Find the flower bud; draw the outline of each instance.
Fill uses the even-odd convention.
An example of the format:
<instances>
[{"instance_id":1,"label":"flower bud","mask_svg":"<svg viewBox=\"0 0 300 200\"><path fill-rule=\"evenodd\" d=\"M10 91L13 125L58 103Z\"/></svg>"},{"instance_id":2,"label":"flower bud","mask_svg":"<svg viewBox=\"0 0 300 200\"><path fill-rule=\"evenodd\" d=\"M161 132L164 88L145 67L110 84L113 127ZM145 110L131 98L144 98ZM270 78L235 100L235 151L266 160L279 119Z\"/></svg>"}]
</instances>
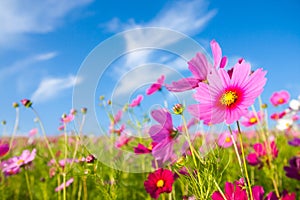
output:
<instances>
[{"instance_id":1,"label":"flower bud","mask_svg":"<svg viewBox=\"0 0 300 200\"><path fill-rule=\"evenodd\" d=\"M22 99L21 102L26 108L28 108L32 106L32 102L30 100L26 99Z\"/></svg>"},{"instance_id":2,"label":"flower bud","mask_svg":"<svg viewBox=\"0 0 300 200\"><path fill-rule=\"evenodd\" d=\"M86 114L87 112L87 108L84 107L82 108L81 109L82 114Z\"/></svg>"},{"instance_id":3,"label":"flower bud","mask_svg":"<svg viewBox=\"0 0 300 200\"><path fill-rule=\"evenodd\" d=\"M183 105L181 104L175 104L172 109L174 114L181 115L183 113L184 109Z\"/></svg>"},{"instance_id":4,"label":"flower bud","mask_svg":"<svg viewBox=\"0 0 300 200\"><path fill-rule=\"evenodd\" d=\"M17 102L13 102L12 106L14 107L12 108L16 108L20 106L19 105Z\"/></svg>"}]
</instances>

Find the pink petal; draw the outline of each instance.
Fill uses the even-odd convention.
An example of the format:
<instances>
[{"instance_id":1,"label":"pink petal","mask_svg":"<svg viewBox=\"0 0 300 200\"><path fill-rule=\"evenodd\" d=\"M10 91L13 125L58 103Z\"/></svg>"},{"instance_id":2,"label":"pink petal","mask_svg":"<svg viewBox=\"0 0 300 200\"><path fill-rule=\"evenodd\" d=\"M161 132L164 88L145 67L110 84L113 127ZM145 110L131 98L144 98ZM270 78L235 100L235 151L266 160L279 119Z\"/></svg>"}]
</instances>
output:
<instances>
[{"instance_id":1,"label":"pink petal","mask_svg":"<svg viewBox=\"0 0 300 200\"><path fill-rule=\"evenodd\" d=\"M199 79L191 77L187 78L184 78L170 84L166 84L165 87L166 85L167 90L174 92L181 92L194 89L194 88L198 87L198 83L201 81Z\"/></svg>"}]
</instances>

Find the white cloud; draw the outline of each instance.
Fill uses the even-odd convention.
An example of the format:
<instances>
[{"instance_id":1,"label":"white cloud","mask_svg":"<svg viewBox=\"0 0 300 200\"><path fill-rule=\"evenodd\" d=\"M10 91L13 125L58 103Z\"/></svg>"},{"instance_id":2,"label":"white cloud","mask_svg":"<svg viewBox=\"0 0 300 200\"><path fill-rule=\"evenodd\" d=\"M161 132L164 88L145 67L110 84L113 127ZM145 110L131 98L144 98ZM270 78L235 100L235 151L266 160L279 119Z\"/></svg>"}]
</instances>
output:
<instances>
[{"instance_id":1,"label":"white cloud","mask_svg":"<svg viewBox=\"0 0 300 200\"><path fill-rule=\"evenodd\" d=\"M134 19L130 19L127 23L123 23L116 17L106 24L106 31L113 31L115 32L134 28L153 27L169 28L192 36L201 32L210 19L218 12L215 10L208 10L208 2L205 0L196 0L192 1L181 1L166 5L153 19L145 23L136 23ZM182 38L175 36L170 36L166 31L166 34L161 33L157 34L148 30L138 29L133 33L124 32L124 38L127 50L136 49L127 55L126 56L126 60L122 68L117 68L115 72L121 75L125 72L131 70L137 66L151 62L151 56L153 57L155 50L140 51L140 46L151 46L153 47L158 46L162 47L163 46L174 45L182 39ZM131 80L130 84L126 83L122 88L124 91L118 94L125 94L131 90L133 85L139 85L140 83L138 78L136 78ZM161 62L161 64L173 64L177 66L180 64L179 70L183 68L181 60L174 60L176 61ZM147 76L153 78L154 74L151 71ZM191 52L187 52L188 55Z\"/></svg>"},{"instance_id":2,"label":"white cloud","mask_svg":"<svg viewBox=\"0 0 300 200\"><path fill-rule=\"evenodd\" d=\"M44 102L57 97L63 92L68 89L69 89L78 84L82 82L82 78L71 75L63 78L44 78L41 82L36 90L33 94L31 98L33 101L38 102Z\"/></svg>"},{"instance_id":3,"label":"white cloud","mask_svg":"<svg viewBox=\"0 0 300 200\"><path fill-rule=\"evenodd\" d=\"M66 16L70 11L76 8L88 4L93 0L75 0L71 1L67 0L58 0L60 1L46 0L0 0L0 22L1 26L0 37L0 44L8 46L12 43L16 42L19 38L29 33L46 33L52 31L62 22L62 18Z\"/></svg>"}]
</instances>

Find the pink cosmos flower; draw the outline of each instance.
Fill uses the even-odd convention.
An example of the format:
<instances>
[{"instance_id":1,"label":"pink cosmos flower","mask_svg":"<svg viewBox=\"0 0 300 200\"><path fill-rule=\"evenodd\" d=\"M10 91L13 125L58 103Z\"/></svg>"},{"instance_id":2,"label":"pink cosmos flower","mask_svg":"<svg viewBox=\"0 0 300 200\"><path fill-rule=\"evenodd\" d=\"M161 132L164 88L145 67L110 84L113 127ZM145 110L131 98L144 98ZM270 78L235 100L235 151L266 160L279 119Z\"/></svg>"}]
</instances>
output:
<instances>
[{"instance_id":1,"label":"pink cosmos flower","mask_svg":"<svg viewBox=\"0 0 300 200\"><path fill-rule=\"evenodd\" d=\"M165 109L159 109L157 110L153 110L151 113L152 116L159 124L154 125L150 127L149 133L154 142L157 143L153 149L152 150L152 154L156 159L157 160L162 160L162 162L165 162L171 158L173 154L173 148L175 140L178 136L179 135L178 130L173 127L173 124L171 114Z\"/></svg>"},{"instance_id":2,"label":"pink cosmos flower","mask_svg":"<svg viewBox=\"0 0 300 200\"><path fill-rule=\"evenodd\" d=\"M276 92L274 92L271 97L270 100L274 107L275 106L276 106L284 104L288 102L290 98L290 96L289 92L288 92L284 90Z\"/></svg>"},{"instance_id":3,"label":"pink cosmos flower","mask_svg":"<svg viewBox=\"0 0 300 200\"><path fill-rule=\"evenodd\" d=\"M241 181L235 181L234 183L226 182L225 185L225 189L224 194L227 200L247 200L247 194L245 188L245 186L242 179L242 183ZM256 200L263 200L264 192L264 191L263 187L259 186L254 186L252 187L253 199ZM225 200L219 191L215 191L212 195L212 200Z\"/></svg>"},{"instance_id":4,"label":"pink cosmos flower","mask_svg":"<svg viewBox=\"0 0 300 200\"><path fill-rule=\"evenodd\" d=\"M128 135L122 134L115 143L115 147L117 148L121 148L123 146L128 144L132 139L133 138L126 136Z\"/></svg>"},{"instance_id":5,"label":"pink cosmos flower","mask_svg":"<svg viewBox=\"0 0 300 200\"><path fill-rule=\"evenodd\" d=\"M193 76L191 77L181 79L176 82L172 82L170 85L166 85L166 88L170 91L177 92L181 92L192 89L197 88L199 83L207 80L207 76L210 71L212 67L212 66L203 53L197 53L195 57L191 59L188 63L188 67L191 72L192 72ZM210 44L211 46L213 56L214 60L214 68L224 68L227 62L227 57L222 57L222 51L218 43L214 40L212 40Z\"/></svg>"},{"instance_id":6,"label":"pink cosmos flower","mask_svg":"<svg viewBox=\"0 0 300 200\"><path fill-rule=\"evenodd\" d=\"M62 184L55 188L55 192L57 192L63 190L64 188L69 186L73 183L74 179L75 178L71 178L67 181L66 181L65 186L63 182Z\"/></svg>"},{"instance_id":7,"label":"pink cosmos flower","mask_svg":"<svg viewBox=\"0 0 300 200\"><path fill-rule=\"evenodd\" d=\"M218 138L218 144L220 147L227 148L231 147L233 144L233 143L230 132L228 131L224 131L226 132L221 133ZM233 131L232 134L235 140L236 140L237 136L237 135L236 131Z\"/></svg>"},{"instance_id":8,"label":"pink cosmos flower","mask_svg":"<svg viewBox=\"0 0 300 200\"><path fill-rule=\"evenodd\" d=\"M215 124L223 122L230 124L238 120L247 113L248 107L252 105L257 97L262 93L266 80L265 76L266 72L261 69L258 69L251 74L251 65L248 63L243 61L242 63L237 63L233 69L232 78L230 78L227 72L223 69L213 69L211 74L208 75L208 80L209 84L203 83L201 82L196 90L194 97L201 104L192 105L188 107L188 111L197 118L204 121L205 124Z\"/></svg>"},{"instance_id":9,"label":"pink cosmos flower","mask_svg":"<svg viewBox=\"0 0 300 200\"><path fill-rule=\"evenodd\" d=\"M5 164L2 164L2 172L6 175L10 175L18 173L21 167L29 164L33 161L36 155L36 149L33 149L31 153L29 150L24 150L20 156L16 156L8 160L3 162Z\"/></svg>"},{"instance_id":10,"label":"pink cosmos flower","mask_svg":"<svg viewBox=\"0 0 300 200\"><path fill-rule=\"evenodd\" d=\"M147 179L144 183L145 190L149 193L152 198L157 199L161 193L169 193L172 191L172 187L174 180L173 174L172 171L165 169L160 168L154 172L149 174Z\"/></svg>"},{"instance_id":11,"label":"pink cosmos flower","mask_svg":"<svg viewBox=\"0 0 300 200\"><path fill-rule=\"evenodd\" d=\"M141 102L143 99L143 95L139 95L134 99L133 99L131 103L129 105L130 107L134 107L139 106Z\"/></svg>"},{"instance_id":12,"label":"pink cosmos flower","mask_svg":"<svg viewBox=\"0 0 300 200\"><path fill-rule=\"evenodd\" d=\"M246 158L249 164L254 166L258 165L262 166L263 163L261 162L264 160L268 162L268 158L267 154L266 143L262 144L263 143L257 143L253 145L253 148L255 152L253 153L248 154L248 155ZM270 143L271 153L273 158L276 158L278 155L278 150L276 145L274 141L271 141Z\"/></svg>"},{"instance_id":13,"label":"pink cosmos flower","mask_svg":"<svg viewBox=\"0 0 300 200\"><path fill-rule=\"evenodd\" d=\"M249 111L244 117L242 117L241 121L242 125L246 126L244 127L249 127L254 125L258 123L258 121L261 121L263 117L263 113L261 112L257 112L256 115L253 111Z\"/></svg>"},{"instance_id":14,"label":"pink cosmos flower","mask_svg":"<svg viewBox=\"0 0 300 200\"><path fill-rule=\"evenodd\" d=\"M119 110L115 116L113 118L113 124L116 124L121 120L123 112L121 111L123 110Z\"/></svg>"},{"instance_id":15,"label":"pink cosmos flower","mask_svg":"<svg viewBox=\"0 0 300 200\"><path fill-rule=\"evenodd\" d=\"M34 128L30 130L29 133L29 137L33 137L34 136L38 133L38 129L36 128Z\"/></svg>"},{"instance_id":16,"label":"pink cosmos flower","mask_svg":"<svg viewBox=\"0 0 300 200\"><path fill-rule=\"evenodd\" d=\"M61 118L61 122L66 123L68 123L74 120L74 115L70 113L71 114L65 115Z\"/></svg>"},{"instance_id":17,"label":"pink cosmos flower","mask_svg":"<svg viewBox=\"0 0 300 200\"><path fill-rule=\"evenodd\" d=\"M4 156L5 155L9 152L9 144L0 144L0 157Z\"/></svg>"},{"instance_id":18,"label":"pink cosmos flower","mask_svg":"<svg viewBox=\"0 0 300 200\"><path fill-rule=\"evenodd\" d=\"M156 92L157 91L161 90L163 84L165 79L165 77L166 76L162 75L161 76L158 80L157 78L157 82L153 84L146 90L146 94L149 95L150 95Z\"/></svg>"}]
</instances>

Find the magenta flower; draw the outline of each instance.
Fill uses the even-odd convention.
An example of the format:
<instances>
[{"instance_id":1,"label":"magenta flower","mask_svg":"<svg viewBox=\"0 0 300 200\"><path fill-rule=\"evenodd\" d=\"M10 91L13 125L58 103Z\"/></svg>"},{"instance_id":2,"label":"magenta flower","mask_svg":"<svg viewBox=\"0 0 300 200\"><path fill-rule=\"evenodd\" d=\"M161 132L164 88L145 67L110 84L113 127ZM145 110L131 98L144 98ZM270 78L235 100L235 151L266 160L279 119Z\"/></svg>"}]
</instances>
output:
<instances>
[{"instance_id":1,"label":"magenta flower","mask_svg":"<svg viewBox=\"0 0 300 200\"><path fill-rule=\"evenodd\" d=\"M161 76L158 80L157 78L157 82L156 82L149 87L146 91L146 94L149 95L150 95L156 92L156 91L160 91L164 82L165 78L164 74L163 76L162 74Z\"/></svg>"},{"instance_id":2,"label":"magenta flower","mask_svg":"<svg viewBox=\"0 0 300 200\"><path fill-rule=\"evenodd\" d=\"M9 151L9 144L0 144L0 157L2 157L8 153Z\"/></svg>"},{"instance_id":3,"label":"magenta flower","mask_svg":"<svg viewBox=\"0 0 300 200\"><path fill-rule=\"evenodd\" d=\"M241 122L245 127L249 127L254 125L258 123L258 122L262 120L263 116L263 113L261 112L257 112L256 114L252 111L248 111L248 113L244 116L241 118Z\"/></svg>"},{"instance_id":4,"label":"magenta flower","mask_svg":"<svg viewBox=\"0 0 300 200\"><path fill-rule=\"evenodd\" d=\"M64 183L63 183L57 187L55 188L55 192L56 192L60 191L69 186L73 183L74 179L75 178L71 178L67 181L66 182L64 186Z\"/></svg>"},{"instance_id":5,"label":"magenta flower","mask_svg":"<svg viewBox=\"0 0 300 200\"><path fill-rule=\"evenodd\" d=\"M218 70L213 69L211 74L208 75L208 80L209 84L203 83L201 82L196 90L194 97L201 104L192 105L188 107L188 111L197 118L204 121L205 124L215 124L223 122L230 124L238 120L247 113L248 107L252 105L257 97L262 93L266 80L265 76L266 72L261 69L258 69L252 73L250 63L245 62L235 64L233 71L231 79L227 72L222 68Z\"/></svg>"},{"instance_id":6,"label":"magenta flower","mask_svg":"<svg viewBox=\"0 0 300 200\"><path fill-rule=\"evenodd\" d=\"M134 147L134 153L139 154L144 154L151 153L153 148L158 143L152 142L149 147L144 146L144 145L139 143L137 147Z\"/></svg>"},{"instance_id":7,"label":"magenta flower","mask_svg":"<svg viewBox=\"0 0 300 200\"><path fill-rule=\"evenodd\" d=\"M173 174L172 171L165 169L163 169L161 168L152 173L149 174L147 179L144 183L145 190L149 193L152 198L157 199L161 193L169 193L172 191L172 187L174 180Z\"/></svg>"},{"instance_id":8,"label":"magenta flower","mask_svg":"<svg viewBox=\"0 0 300 200\"><path fill-rule=\"evenodd\" d=\"M153 110L151 113L152 116L159 124L154 125L150 127L149 133L154 142L157 143L152 150L152 154L156 159L157 160L162 160L162 162L165 162L171 158L173 154L173 148L175 140L178 136L179 134L177 130L173 126L172 118L170 113L166 110L164 109L160 109L158 110Z\"/></svg>"},{"instance_id":9,"label":"magenta flower","mask_svg":"<svg viewBox=\"0 0 300 200\"><path fill-rule=\"evenodd\" d=\"M266 197L264 200L296 200L296 194L294 193L290 193L290 194L285 190L284 190L281 195L281 198L279 199L274 192L270 192Z\"/></svg>"},{"instance_id":10,"label":"magenta flower","mask_svg":"<svg viewBox=\"0 0 300 200\"><path fill-rule=\"evenodd\" d=\"M246 159L250 165L257 166L255 165L260 165L264 164L261 162L264 161L268 162L268 158L267 154L266 143L262 144L263 143L257 143L253 145L253 148L255 152L253 153L248 154L248 155L246 158ZM270 143L271 153L273 158L276 158L278 155L278 150L274 141L271 141Z\"/></svg>"},{"instance_id":11,"label":"magenta flower","mask_svg":"<svg viewBox=\"0 0 300 200\"><path fill-rule=\"evenodd\" d=\"M131 103L129 105L130 107L134 107L139 106L141 102L143 99L143 95L139 95L134 99L133 99Z\"/></svg>"},{"instance_id":12,"label":"magenta flower","mask_svg":"<svg viewBox=\"0 0 300 200\"><path fill-rule=\"evenodd\" d=\"M288 102L290 98L290 96L289 92L288 92L284 90L276 92L274 92L271 97L270 100L274 107L275 106L276 106L284 104Z\"/></svg>"},{"instance_id":13,"label":"magenta flower","mask_svg":"<svg viewBox=\"0 0 300 200\"><path fill-rule=\"evenodd\" d=\"M228 131L224 131L226 132L221 133L218 138L218 144L220 147L227 148L231 147L233 144L233 143L230 132ZM237 137L237 134L234 130L232 133L233 135L235 141Z\"/></svg>"},{"instance_id":14,"label":"magenta flower","mask_svg":"<svg viewBox=\"0 0 300 200\"><path fill-rule=\"evenodd\" d=\"M224 194L227 200L247 200L247 194L245 188L245 186L243 180L242 181L235 181L234 183L226 182L225 185L225 189ZM259 186L254 186L252 187L253 199L256 200L263 200L264 192L264 191L263 187ZM219 191L215 191L212 195L212 200L225 200Z\"/></svg>"},{"instance_id":15,"label":"magenta flower","mask_svg":"<svg viewBox=\"0 0 300 200\"><path fill-rule=\"evenodd\" d=\"M284 169L286 173L286 176L290 178L295 179L300 181L300 157L299 157L296 156L291 159L290 158L289 164L290 164L289 166L285 166Z\"/></svg>"},{"instance_id":16,"label":"magenta flower","mask_svg":"<svg viewBox=\"0 0 300 200\"><path fill-rule=\"evenodd\" d=\"M195 57L191 59L188 63L188 67L190 71L191 71L193 76L191 77L181 79L175 82L173 82L169 85L166 85L166 88L170 91L177 92L181 92L192 89L197 88L199 83L201 82L205 82L207 80L207 76L208 74L211 70L212 66L210 62L209 62L204 54L199 52L200 53L197 53ZM222 51L218 43L214 40L212 40L210 44L211 46L213 56L214 60L214 67L216 68L218 67L223 68L226 64L227 60L226 56L222 58Z\"/></svg>"}]
</instances>

